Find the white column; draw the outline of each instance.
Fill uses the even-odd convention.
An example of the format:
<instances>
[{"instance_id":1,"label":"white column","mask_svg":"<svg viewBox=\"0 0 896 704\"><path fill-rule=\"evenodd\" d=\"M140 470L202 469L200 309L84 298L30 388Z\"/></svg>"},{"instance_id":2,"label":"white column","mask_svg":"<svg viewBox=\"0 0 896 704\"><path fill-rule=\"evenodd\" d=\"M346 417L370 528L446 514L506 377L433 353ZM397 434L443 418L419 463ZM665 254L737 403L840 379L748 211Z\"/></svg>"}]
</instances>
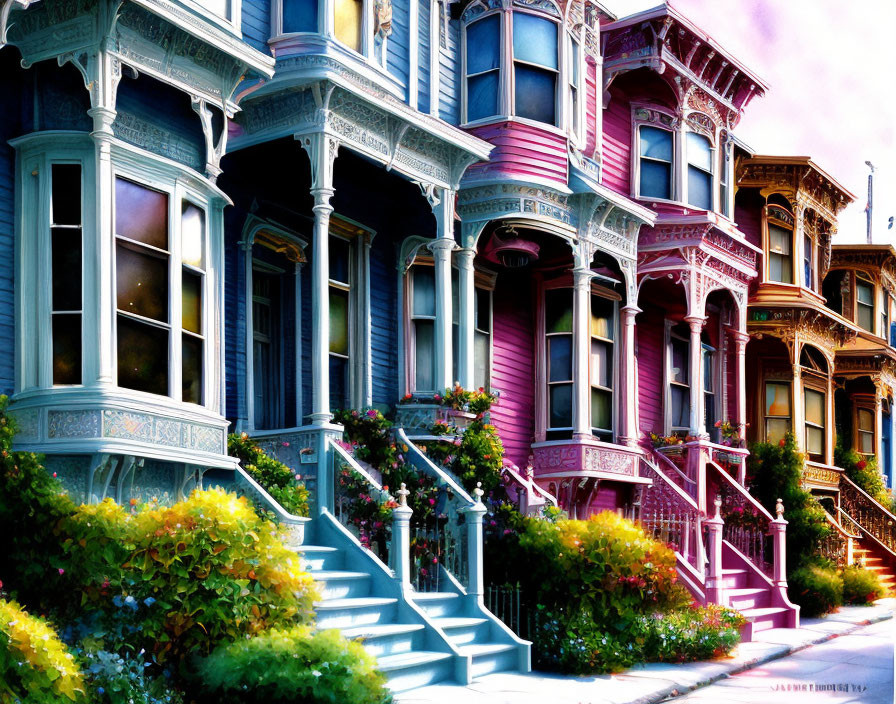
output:
<instances>
[{"instance_id":1,"label":"white column","mask_svg":"<svg viewBox=\"0 0 896 704\"><path fill-rule=\"evenodd\" d=\"M329 202L333 194L333 164L338 146L335 140L324 133L316 133L302 138L302 144L308 153L311 164L313 207L314 218L311 267L312 271L312 336L311 345L313 394L311 419L315 425L326 425L332 417L329 403L329 220L333 209Z\"/></svg>"},{"instance_id":2,"label":"white column","mask_svg":"<svg viewBox=\"0 0 896 704\"><path fill-rule=\"evenodd\" d=\"M701 334L706 318L697 316L688 316L683 319L690 325L690 343L689 347L690 357L689 365L690 375L689 381L690 385L690 404L689 433L693 436L706 435L704 416L704 391L702 362L703 358Z\"/></svg>"},{"instance_id":3,"label":"white column","mask_svg":"<svg viewBox=\"0 0 896 704\"><path fill-rule=\"evenodd\" d=\"M878 470L882 475L885 470L883 464L883 455L882 451L883 447L882 441L883 429L883 421L881 388L877 386L875 396L875 455L879 460L879 465Z\"/></svg>"},{"instance_id":4,"label":"white column","mask_svg":"<svg viewBox=\"0 0 896 704\"><path fill-rule=\"evenodd\" d=\"M456 245L453 234L454 204L454 192L446 189L432 189L428 195L436 220L436 239L428 246L433 254L435 269L436 316L434 336L436 363L436 390L440 392L453 385L452 304L452 294L451 255Z\"/></svg>"},{"instance_id":5,"label":"white column","mask_svg":"<svg viewBox=\"0 0 896 704\"><path fill-rule=\"evenodd\" d=\"M735 358L735 390L736 398L737 416L734 420L741 424L740 434L741 439L745 439L746 408L746 377L745 354L746 346L749 340L749 336L746 332L731 330L731 336L734 340Z\"/></svg>"},{"instance_id":6,"label":"white column","mask_svg":"<svg viewBox=\"0 0 896 704\"><path fill-rule=\"evenodd\" d=\"M793 376L793 397L792 402L793 424L793 429L798 449L802 452L806 452L805 439L805 420L803 386L801 376L801 368L799 364L799 344L794 341Z\"/></svg>"},{"instance_id":7,"label":"white column","mask_svg":"<svg viewBox=\"0 0 896 704\"><path fill-rule=\"evenodd\" d=\"M638 425L637 406L635 401L638 397L639 391L635 359L635 319L640 310L636 305L628 305L620 309L622 326L622 345L619 356L621 363L619 378L620 386L617 392L616 406L619 411L619 417L621 421L619 432L619 441L628 446L637 447L640 433Z\"/></svg>"},{"instance_id":8,"label":"white column","mask_svg":"<svg viewBox=\"0 0 896 704\"><path fill-rule=\"evenodd\" d=\"M474 352L475 330L475 275L473 263L475 251L471 249L459 249L456 254L456 259L458 266L458 302L459 306L458 317L459 328L458 363L458 380L465 389L472 389L475 384L474 373L475 367Z\"/></svg>"},{"instance_id":9,"label":"white column","mask_svg":"<svg viewBox=\"0 0 896 704\"><path fill-rule=\"evenodd\" d=\"M575 438L592 438L591 413L591 390L589 372L590 328L590 291L591 271L585 268L577 268L573 271L574 285L573 316L573 378L574 384L573 425Z\"/></svg>"}]
</instances>

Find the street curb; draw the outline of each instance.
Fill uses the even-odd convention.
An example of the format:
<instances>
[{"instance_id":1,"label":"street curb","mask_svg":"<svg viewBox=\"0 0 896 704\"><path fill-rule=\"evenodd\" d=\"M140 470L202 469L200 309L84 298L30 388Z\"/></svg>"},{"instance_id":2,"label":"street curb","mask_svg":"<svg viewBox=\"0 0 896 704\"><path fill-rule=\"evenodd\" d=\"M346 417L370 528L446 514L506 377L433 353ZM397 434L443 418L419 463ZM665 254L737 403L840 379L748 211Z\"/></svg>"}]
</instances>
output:
<instances>
[{"instance_id":1,"label":"street curb","mask_svg":"<svg viewBox=\"0 0 896 704\"><path fill-rule=\"evenodd\" d=\"M822 635L818 638L799 645L791 646L780 644L781 650L775 651L737 665L726 672L714 675L701 682L689 687L675 685L646 696L628 701L624 704L657 704L668 700L673 697L677 697L685 695L731 676L790 655L810 647L830 641L842 636L851 634L862 628L894 618L894 611L854 623L851 628L840 633Z\"/></svg>"}]
</instances>

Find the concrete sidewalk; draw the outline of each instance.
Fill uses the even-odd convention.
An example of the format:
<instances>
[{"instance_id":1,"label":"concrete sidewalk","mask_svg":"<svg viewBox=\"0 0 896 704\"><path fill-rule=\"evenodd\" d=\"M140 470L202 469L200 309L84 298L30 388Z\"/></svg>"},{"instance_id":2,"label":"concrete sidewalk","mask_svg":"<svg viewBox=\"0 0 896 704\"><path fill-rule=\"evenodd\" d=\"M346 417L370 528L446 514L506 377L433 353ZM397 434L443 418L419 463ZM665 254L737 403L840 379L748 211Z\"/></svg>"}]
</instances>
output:
<instances>
[{"instance_id":1,"label":"concrete sidewalk","mask_svg":"<svg viewBox=\"0 0 896 704\"><path fill-rule=\"evenodd\" d=\"M483 677L467 686L444 684L434 685L395 695L395 704L547 704L653 704L712 683L722 678L786 656L809 646L848 634L870 624L893 618L896 607L896 598L881 599L872 606L848 606L823 618L801 619L801 629L773 629L760 632L755 641L739 645L732 657L712 661L678 664L654 663L638 666L620 674L585 677L561 676L536 672L526 675L500 673Z\"/></svg>"}]
</instances>

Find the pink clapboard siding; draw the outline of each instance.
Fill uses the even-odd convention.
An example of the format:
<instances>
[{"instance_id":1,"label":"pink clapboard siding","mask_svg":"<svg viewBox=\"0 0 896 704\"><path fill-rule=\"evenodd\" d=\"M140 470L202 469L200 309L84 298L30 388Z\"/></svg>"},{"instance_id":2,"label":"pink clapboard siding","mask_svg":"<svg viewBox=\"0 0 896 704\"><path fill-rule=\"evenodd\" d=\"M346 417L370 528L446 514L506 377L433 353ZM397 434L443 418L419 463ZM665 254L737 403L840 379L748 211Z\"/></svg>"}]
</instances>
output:
<instances>
[{"instance_id":1,"label":"pink clapboard siding","mask_svg":"<svg viewBox=\"0 0 896 704\"><path fill-rule=\"evenodd\" d=\"M515 122L501 122L470 129L472 134L495 145L489 161L471 166L465 176L471 180L501 176L523 180L533 177L566 185L568 181L567 137L533 126Z\"/></svg>"},{"instance_id":2,"label":"pink clapboard siding","mask_svg":"<svg viewBox=\"0 0 896 704\"><path fill-rule=\"evenodd\" d=\"M630 503L631 489L631 485L619 482L606 481L602 481L599 487L597 495L593 499L590 505L590 511L594 514L604 511L611 511L615 512L617 508L622 507Z\"/></svg>"},{"instance_id":3,"label":"pink clapboard siding","mask_svg":"<svg viewBox=\"0 0 896 704\"><path fill-rule=\"evenodd\" d=\"M661 310L643 302L638 302L644 311L638 315L636 319L638 379L639 390L640 428L642 432L663 432L663 352L664 318Z\"/></svg>"},{"instance_id":4,"label":"pink clapboard siding","mask_svg":"<svg viewBox=\"0 0 896 704\"><path fill-rule=\"evenodd\" d=\"M534 337L533 316L528 297L523 293L528 287L519 286L517 278L503 281L500 274L494 295L493 310L493 354L492 387L501 390L499 402L492 409L491 416L504 445L506 458L521 468L526 468L534 436Z\"/></svg>"},{"instance_id":5,"label":"pink clapboard siding","mask_svg":"<svg viewBox=\"0 0 896 704\"><path fill-rule=\"evenodd\" d=\"M629 196L631 188L630 181L632 138L630 103L615 96L603 114L603 183L618 193Z\"/></svg>"},{"instance_id":6,"label":"pink clapboard siding","mask_svg":"<svg viewBox=\"0 0 896 704\"><path fill-rule=\"evenodd\" d=\"M598 123L598 110L603 109L598 106L598 95L596 79L597 71L594 60L588 56L587 61L585 103L585 116L586 138L585 151L586 155L592 155L597 146L596 133Z\"/></svg>"},{"instance_id":7,"label":"pink clapboard siding","mask_svg":"<svg viewBox=\"0 0 896 704\"><path fill-rule=\"evenodd\" d=\"M764 204L764 200L757 196L756 198L752 198L748 208L736 203L735 208L735 219L738 229L744 234L747 241L761 248L762 208Z\"/></svg>"}]
</instances>

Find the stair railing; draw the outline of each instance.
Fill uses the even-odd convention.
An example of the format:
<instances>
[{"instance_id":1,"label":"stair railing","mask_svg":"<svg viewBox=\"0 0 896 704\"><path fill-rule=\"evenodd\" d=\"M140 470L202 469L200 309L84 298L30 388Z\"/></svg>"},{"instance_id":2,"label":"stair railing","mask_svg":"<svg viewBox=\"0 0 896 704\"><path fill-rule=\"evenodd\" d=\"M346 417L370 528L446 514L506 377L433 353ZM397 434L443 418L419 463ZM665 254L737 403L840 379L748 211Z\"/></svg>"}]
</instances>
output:
<instances>
[{"instance_id":1,"label":"stair railing","mask_svg":"<svg viewBox=\"0 0 896 704\"><path fill-rule=\"evenodd\" d=\"M366 469L335 439L327 438L328 455L332 463L333 491L333 515L340 523L357 536L360 543L382 560L386 564L395 569L390 559L391 553L392 510L397 506L397 502L372 474Z\"/></svg>"},{"instance_id":2,"label":"stair railing","mask_svg":"<svg viewBox=\"0 0 896 704\"><path fill-rule=\"evenodd\" d=\"M444 588L445 572L470 594L482 595L484 590L482 570L482 519L487 510L481 501L482 489L474 490L475 500L453 476L431 461L421 449L410 440L403 428L396 428L395 435L407 461L420 473L433 479L438 489L438 496L432 518L418 523L412 528L411 571L413 585L419 591L438 591Z\"/></svg>"},{"instance_id":3,"label":"stair railing","mask_svg":"<svg viewBox=\"0 0 896 704\"><path fill-rule=\"evenodd\" d=\"M857 524L863 532L871 537L896 559L896 517L845 475L840 475L840 500L842 508L849 518Z\"/></svg>"},{"instance_id":4,"label":"stair railing","mask_svg":"<svg viewBox=\"0 0 896 704\"><path fill-rule=\"evenodd\" d=\"M778 556L773 546L771 537L775 518L734 478L714 461L708 461L706 467L711 472L706 485L711 496L720 495L722 500L721 516L724 521L723 539L742 553L769 578L773 579L776 572L774 568L776 560L780 560L783 556Z\"/></svg>"},{"instance_id":5,"label":"stair railing","mask_svg":"<svg viewBox=\"0 0 896 704\"><path fill-rule=\"evenodd\" d=\"M845 527L825 510L826 519L832 530L831 534L822 540L819 547L822 555L826 558L831 560L841 567L853 564L853 541L861 538L861 532L858 526L853 527L850 523L855 523L839 508L841 520L847 520L852 532Z\"/></svg>"},{"instance_id":6,"label":"stair railing","mask_svg":"<svg viewBox=\"0 0 896 704\"><path fill-rule=\"evenodd\" d=\"M537 516L542 515L546 506L557 507L558 503L556 498L537 484L532 474L532 466L528 467L525 473L510 461L505 459L501 471L501 478L508 497L516 500L518 510L524 515Z\"/></svg>"},{"instance_id":7,"label":"stair railing","mask_svg":"<svg viewBox=\"0 0 896 704\"><path fill-rule=\"evenodd\" d=\"M289 535L291 544L301 545L304 539L305 529L311 518L298 516L287 512L241 465L236 466L236 485L237 493L248 498L263 510L273 515L274 519L286 530Z\"/></svg>"},{"instance_id":8,"label":"stair railing","mask_svg":"<svg viewBox=\"0 0 896 704\"><path fill-rule=\"evenodd\" d=\"M638 519L648 532L657 540L672 544L677 553L702 577L705 573L705 560L706 556L703 538L702 522L705 517L692 497L674 481L655 463L642 456L640 466L640 476L653 480L652 486L643 488L636 514Z\"/></svg>"},{"instance_id":9,"label":"stair railing","mask_svg":"<svg viewBox=\"0 0 896 704\"><path fill-rule=\"evenodd\" d=\"M691 497L695 499L697 495L697 481L688 476L667 454L661 451L664 448L660 448L653 453L655 459L667 476L671 479ZM673 446L674 450L681 446Z\"/></svg>"}]
</instances>

